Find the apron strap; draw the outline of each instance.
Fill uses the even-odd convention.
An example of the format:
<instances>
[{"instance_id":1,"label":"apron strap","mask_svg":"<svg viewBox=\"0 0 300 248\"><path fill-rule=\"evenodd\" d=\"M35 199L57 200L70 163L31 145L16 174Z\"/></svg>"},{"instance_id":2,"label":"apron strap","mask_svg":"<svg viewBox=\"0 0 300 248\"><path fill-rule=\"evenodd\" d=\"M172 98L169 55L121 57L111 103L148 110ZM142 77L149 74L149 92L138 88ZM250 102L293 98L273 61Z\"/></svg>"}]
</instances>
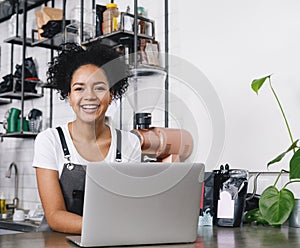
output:
<instances>
[{"instance_id":1,"label":"apron strap","mask_svg":"<svg viewBox=\"0 0 300 248\"><path fill-rule=\"evenodd\" d=\"M64 134L61 127L56 127L57 131L58 131L62 147L64 153L64 157L68 159L68 161L70 157L70 153L68 149ZM122 141L121 131L118 129L116 129L117 139L116 157L115 159L117 163L122 161L121 149L122 143L121 145Z\"/></svg>"},{"instance_id":2,"label":"apron strap","mask_svg":"<svg viewBox=\"0 0 300 248\"><path fill-rule=\"evenodd\" d=\"M122 161L121 148L122 144L120 143L122 143L122 139L121 132L119 129L116 129L117 137L117 142L116 155L116 159L115 157L116 162L120 162Z\"/></svg>"},{"instance_id":3,"label":"apron strap","mask_svg":"<svg viewBox=\"0 0 300 248\"><path fill-rule=\"evenodd\" d=\"M64 153L64 157L68 159L70 158L70 153L68 149L64 134L63 133L62 128L60 127L56 127L57 131L58 131L62 147Z\"/></svg>"}]
</instances>

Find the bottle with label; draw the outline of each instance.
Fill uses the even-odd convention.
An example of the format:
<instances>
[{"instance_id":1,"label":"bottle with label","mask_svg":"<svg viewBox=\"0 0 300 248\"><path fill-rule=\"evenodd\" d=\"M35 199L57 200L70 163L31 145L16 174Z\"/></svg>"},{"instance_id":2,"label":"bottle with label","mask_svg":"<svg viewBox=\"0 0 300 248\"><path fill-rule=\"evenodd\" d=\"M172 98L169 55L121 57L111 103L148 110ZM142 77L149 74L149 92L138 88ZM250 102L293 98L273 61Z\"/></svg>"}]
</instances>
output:
<instances>
[{"instance_id":1,"label":"bottle with label","mask_svg":"<svg viewBox=\"0 0 300 248\"><path fill-rule=\"evenodd\" d=\"M139 20L138 23L138 33L141 34L146 34L146 22L143 20ZM144 7L139 6L137 10L138 14L138 16L144 17L146 16Z\"/></svg>"},{"instance_id":2,"label":"bottle with label","mask_svg":"<svg viewBox=\"0 0 300 248\"><path fill-rule=\"evenodd\" d=\"M108 34L118 30L118 22L119 12L117 6L118 5L114 3L110 3L106 5L106 9L103 14L103 34Z\"/></svg>"},{"instance_id":3,"label":"bottle with label","mask_svg":"<svg viewBox=\"0 0 300 248\"><path fill-rule=\"evenodd\" d=\"M4 193L2 192L0 192L0 218L4 218L5 220L6 216L6 199L5 201Z\"/></svg>"},{"instance_id":4,"label":"bottle with label","mask_svg":"<svg viewBox=\"0 0 300 248\"><path fill-rule=\"evenodd\" d=\"M133 22L132 17L128 16L127 14L131 13L130 12L130 8L128 5L124 16L124 25L123 29L127 31L131 31L133 30L132 28Z\"/></svg>"}]
</instances>

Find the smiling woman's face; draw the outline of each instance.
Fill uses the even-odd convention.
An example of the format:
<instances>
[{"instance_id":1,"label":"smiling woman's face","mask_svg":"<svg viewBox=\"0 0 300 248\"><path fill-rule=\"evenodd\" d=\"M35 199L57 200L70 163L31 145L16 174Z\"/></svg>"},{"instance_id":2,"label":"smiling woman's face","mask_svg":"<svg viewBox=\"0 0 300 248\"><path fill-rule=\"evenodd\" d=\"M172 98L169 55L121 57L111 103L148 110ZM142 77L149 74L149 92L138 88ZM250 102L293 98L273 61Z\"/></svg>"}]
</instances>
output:
<instances>
[{"instance_id":1,"label":"smiling woman's face","mask_svg":"<svg viewBox=\"0 0 300 248\"><path fill-rule=\"evenodd\" d=\"M91 123L95 123L95 121L104 121L105 114L107 109L109 105L112 100L112 95L109 90L109 83L105 73L102 69L96 66L91 64L87 64L79 67L73 74L70 86L71 87L70 92L68 96L69 98L70 104L74 111L78 120L85 122Z\"/></svg>"}]
</instances>

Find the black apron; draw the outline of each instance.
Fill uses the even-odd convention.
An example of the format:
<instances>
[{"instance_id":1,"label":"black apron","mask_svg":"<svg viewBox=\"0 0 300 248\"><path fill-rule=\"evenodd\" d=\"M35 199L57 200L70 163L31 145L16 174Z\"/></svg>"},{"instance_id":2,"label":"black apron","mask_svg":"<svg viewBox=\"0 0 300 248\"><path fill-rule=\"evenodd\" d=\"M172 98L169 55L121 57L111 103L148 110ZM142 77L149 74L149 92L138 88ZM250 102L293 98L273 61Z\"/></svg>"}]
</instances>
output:
<instances>
[{"instance_id":1,"label":"black apron","mask_svg":"<svg viewBox=\"0 0 300 248\"><path fill-rule=\"evenodd\" d=\"M83 212L84 195L85 185L86 169L86 165L75 164L71 162L71 156L61 127L56 127L57 131L58 131L63 151L65 158L67 162L64 165L61 176L59 180L66 207L67 211L77 214L82 216ZM122 162L121 153L121 131L115 128L117 136L117 144L116 155L115 162ZM44 225L46 221L44 217L43 223L44 221Z\"/></svg>"}]
</instances>

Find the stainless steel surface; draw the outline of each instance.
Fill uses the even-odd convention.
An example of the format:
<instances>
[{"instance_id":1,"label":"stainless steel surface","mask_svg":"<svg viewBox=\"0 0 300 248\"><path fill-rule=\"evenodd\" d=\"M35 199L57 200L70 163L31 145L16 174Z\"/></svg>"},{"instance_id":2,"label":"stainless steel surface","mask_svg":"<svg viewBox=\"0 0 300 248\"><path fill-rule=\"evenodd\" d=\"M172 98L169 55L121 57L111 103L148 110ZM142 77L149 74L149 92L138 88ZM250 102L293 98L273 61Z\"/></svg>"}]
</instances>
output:
<instances>
[{"instance_id":1,"label":"stainless steel surface","mask_svg":"<svg viewBox=\"0 0 300 248\"><path fill-rule=\"evenodd\" d=\"M12 230L4 229L0 229L0 235L14 234L21 233L23 232L21 232Z\"/></svg>"},{"instance_id":2,"label":"stainless steel surface","mask_svg":"<svg viewBox=\"0 0 300 248\"><path fill-rule=\"evenodd\" d=\"M4 220L0 220L0 229L4 229L17 231L28 232L35 232L39 230L40 224L41 223L36 223L28 220L20 222L13 221L10 217L10 219ZM1 248L1 244L0 246Z\"/></svg>"},{"instance_id":3,"label":"stainless steel surface","mask_svg":"<svg viewBox=\"0 0 300 248\"><path fill-rule=\"evenodd\" d=\"M158 245L144 246L134 246L135 248L142 247L148 247L146 248L154 247L173 248L177 247L188 248L248 248L281 247L300 247L300 228L293 228L285 226L280 228L267 226L255 226L245 225L247 226L236 228L204 227L199 227L199 236L196 242L191 244ZM67 233L65 234L54 232L36 232L34 233L24 233L18 234L0 235L0 247L11 248L25 248L32 247L30 248L45 247L79 247L66 240Z\"/></svg>"},{"instance_id":4,"label":"stainless steel surface","mask_svg":"<svg viewBox=\"0 0 300 248\"><path fill-rule=\"evenodd\" d=\"M274 248L291 247L300 247L300 228L292 228L287 226L279 227L247 225L242 226L244 227L229 228L225 227L199 227L199 237L198 242L200 242L204 245L198 247L204 247L229 248L261 248L270 247Z\"/></svg>"}]
</instances>

